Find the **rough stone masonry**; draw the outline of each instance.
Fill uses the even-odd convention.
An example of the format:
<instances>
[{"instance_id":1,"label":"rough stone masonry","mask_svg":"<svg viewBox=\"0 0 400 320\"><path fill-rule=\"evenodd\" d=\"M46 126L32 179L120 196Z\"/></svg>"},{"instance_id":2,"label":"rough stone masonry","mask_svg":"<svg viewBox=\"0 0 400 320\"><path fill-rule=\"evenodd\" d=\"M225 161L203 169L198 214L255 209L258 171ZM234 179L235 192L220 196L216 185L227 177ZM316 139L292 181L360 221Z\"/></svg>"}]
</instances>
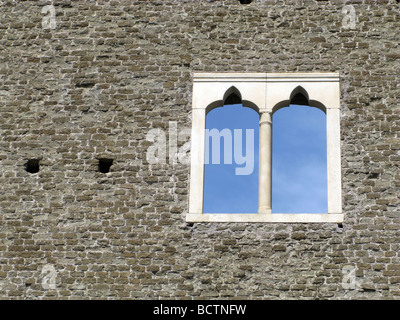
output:
<instances>
[{"instance_id":1,"label":"rough stone masonry","mask_svg":"<svg viewBox=\"0 0 400 320\"><path fill-rule=\"evenodd\" d=\"M302 1L255 0L246 5L235 0L217 1L7 1L0 4L0 295L4 299L96 299L231 299L400 299L400 151L399 58L400 5L398 0ZM187 224L189 164L150 164L146 161L147 133L152 127L167 131L170 120L176 122L178 130L191 127L192 72L340 72L343 208L344 224L199 223ZM354 25L346 23L345 4L354 9ZM107 166L99 172L99 162Z\"/></svg>"}]
</instances>

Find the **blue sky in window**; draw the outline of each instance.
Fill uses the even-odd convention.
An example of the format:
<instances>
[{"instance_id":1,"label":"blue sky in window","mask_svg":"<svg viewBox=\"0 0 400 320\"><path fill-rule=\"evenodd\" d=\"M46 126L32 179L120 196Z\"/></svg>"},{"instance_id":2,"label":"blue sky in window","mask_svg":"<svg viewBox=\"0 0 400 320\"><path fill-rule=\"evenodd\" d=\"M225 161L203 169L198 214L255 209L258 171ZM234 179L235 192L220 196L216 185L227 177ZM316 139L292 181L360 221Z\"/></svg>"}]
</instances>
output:
<instances>
[{"instance_id":1,"label":"blue sky in window","mask_svg":"<svg viewBox=\"0 0 400 320\"><path fill-rule=\"evenodd\" d=\"M273 144L272 203L272 211L276 213L327 213L327 161L326 138L326 116L324 112L314 107L293 105L279 110L273 114Z\"/></svg>"},{"instance_id":2,"label":"blue sky in window","mask_svg":"<svg viewBox=\"0 0 400 320\"><path fill-rule=\"evenodd\" d=\"M321 110L305 106L293 106L276 111L273 117L273 213L322 213L327 212L327 182L326 159L326 116ZM212 110L207 114L206 123L206 129L230 129L232 141L232 164L226 164L229 160L224 159L224 139L221 137L220 152L220 164L212 164L212 139L209 139L209 164L205 164L204 187L204 213L258 213L258 175L259 115L254 110L238 105L228 105ZM247 158L248 164L243 164L235 154L234 148L235 138L234 129L242 129L242 145L236 142L235 147L240 149L236 152ZM237 169L249 166L250 160L254 160L254 167L250 174L236 175ZM254 139L254 154L248 154L246 139ZM254 138L245 130L250 128L254 133Z\"/></svg>"},{"instance_id":3,"label":"blue sky in window","mask_svg":"<svg viewBox=\"0 0 400 320\"><path fill-rule=\"evenodd\" d=\"M221 157L220 164L212 164L212 142L210 138L209 148L209 164L205 164L204 189L205 187L203 212L208 213L257 213L258 209L258 160L259 128L258 130L259 117L258 113L251 109L238 105L228 105L223 107L217 108L209 112L206 119L206 129L217 129L220 131L226 128L230 129L232 138L232 164L226 164L226 159L224 159L224 144L221 137L220 152ZM251 155L246 155L246 141L251 137L247 133L246 129L250 129L254 130L254 145L252 158L254 160L252 174L240 175L235 174L237 168L242 168L246 166L245 164L236 164L233 145L235 141L234 129L242 129L242 136L241 155L250 157Z\"/></svg>"}]
</instances>

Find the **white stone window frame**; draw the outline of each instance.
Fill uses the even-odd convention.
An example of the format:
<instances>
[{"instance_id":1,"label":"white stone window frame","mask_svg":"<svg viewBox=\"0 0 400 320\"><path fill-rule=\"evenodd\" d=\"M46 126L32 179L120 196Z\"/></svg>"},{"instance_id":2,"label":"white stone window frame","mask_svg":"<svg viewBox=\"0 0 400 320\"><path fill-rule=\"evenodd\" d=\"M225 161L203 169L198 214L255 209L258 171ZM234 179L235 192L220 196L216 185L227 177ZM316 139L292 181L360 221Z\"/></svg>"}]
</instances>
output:
<instances>
[{"instance_id":1,"label":"white stone window frame","mask_svg":"<svg viewBox=\"0 0 400 320\"><path fill-rule=\"evenodd\" d=\"M338 73L193 73L191 156L189 211L186 215L186 222L260 222L283 223L342 223L344 218L342 211L341 178L340 123L340 90ZM257 214L245 213L203 213L204 179L205 145L205 126L207 113L214 108L223 106L224 100L233 88L239 92L244 106L254 108L260 114L259 208ZM272 115L278 109L288 106L292 97L299 92L307 96L310 106L317 107L326 112L327 144L327 179L328 213L272 213Z\"/></svg>"}]
</instances>

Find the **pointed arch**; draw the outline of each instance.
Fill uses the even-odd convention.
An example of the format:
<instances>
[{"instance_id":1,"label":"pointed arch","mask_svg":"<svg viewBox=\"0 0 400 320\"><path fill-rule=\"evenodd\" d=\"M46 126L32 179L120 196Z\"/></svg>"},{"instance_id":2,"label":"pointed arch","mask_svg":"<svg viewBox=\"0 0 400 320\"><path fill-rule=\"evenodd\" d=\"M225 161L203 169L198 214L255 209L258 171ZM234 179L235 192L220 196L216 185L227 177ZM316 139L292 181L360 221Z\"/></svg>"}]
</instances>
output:
<instances>
[{"instance_id":1,"label":"pointed arch","mask_svg":"<svg viewBox=\"0 0 400 320\"><path fill-rule=\"evenodd\" d=\"M305 105L309 105L309 97L307 91L301 86L297 86L292 92L290 95L290 104Z\"/></svg>"},{"instance_id":2,"label":"pointed arch","mask_svg":"<svg viewBox=\"0 0 400 320\"><path fill-rule=\"evenodd\" d=\"M235 86L231 86L225 93L223 97L223 105L240 104L242 103L242 96L240 92Z\"/></svg>"},{"instance_id":3,"label":"pointed arch","mask_svg":"<svg viewBox=\"0 0 400 320\"><path fill-rule=\"evenodd\" d=\"M226 90L222 98L222 100L219 100L215 101L206 107L206 114L207 114L214 109L219 107L223 107L224 105L241 104L242 104L242 96L240 92L235 86L232 86Z\"/></svg>"},{"instance_id":4,"label":"pointed arch","mask_svg":"<svg viewBox=\"0 0 400 320\"><path fill-rule=\"evenodd\" d=\"M251 101L242 99L242 95L239 89L238 90L236 86L230 86L225 92L222 98L222 100L217 100L213 102L206 107L206 114L207 114L211 111L216 108L222 107L226 105L242 104L243 107L251 108L252 109L259 113L259 108L256 104Z\"/></svg>"},{"instance_id":5,"label":"pointed arch","mask_svg":"<svg viewBox=\"0 0 400 320\"><path fill-rule=\"evenodd\" d=\"M283 100L275 105L273 108L272 112L274 113L280 109L285 107L289 107L291 105L303 105L317 108L321 110L325 113L326 113L326 107L321 103L319 101L310 99L308 92L300 85L295 88L292 91L289 97L289 99L285 100Z\"/></svg>"}]
</instances>

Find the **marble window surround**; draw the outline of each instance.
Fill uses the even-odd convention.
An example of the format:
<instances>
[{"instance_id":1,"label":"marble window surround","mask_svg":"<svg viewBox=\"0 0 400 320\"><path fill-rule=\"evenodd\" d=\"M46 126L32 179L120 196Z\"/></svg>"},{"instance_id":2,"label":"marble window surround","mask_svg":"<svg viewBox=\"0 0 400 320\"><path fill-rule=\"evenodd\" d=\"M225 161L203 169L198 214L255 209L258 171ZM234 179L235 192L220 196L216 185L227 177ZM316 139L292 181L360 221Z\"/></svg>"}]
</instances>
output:
<instances>
[{"instance_id":1,"label":"marble window surround","mask_svg":"<svg viewBox=\"0 0 400 320\"><path fill-rule=\"evenodd\" d=\"M193 73L191 160L189 206L189 211L186 215L186 222L234 222L313 223L342 223L344 218L342 211L341 180L340 125L340 96L339 73ZM214 108L222 106L227 93L231 92L233 88L240 93L243 105L255 109L260 115L259 208L257 214L203 213L204 171L205 147L205 126L206 114ZM310 106L319 108L326 113L327 133L328 213L306 213L286 214L272 213L272 114L279 109L289 105L290 99L299 92L308 98Z\"/></svg>"}]
</instances>

